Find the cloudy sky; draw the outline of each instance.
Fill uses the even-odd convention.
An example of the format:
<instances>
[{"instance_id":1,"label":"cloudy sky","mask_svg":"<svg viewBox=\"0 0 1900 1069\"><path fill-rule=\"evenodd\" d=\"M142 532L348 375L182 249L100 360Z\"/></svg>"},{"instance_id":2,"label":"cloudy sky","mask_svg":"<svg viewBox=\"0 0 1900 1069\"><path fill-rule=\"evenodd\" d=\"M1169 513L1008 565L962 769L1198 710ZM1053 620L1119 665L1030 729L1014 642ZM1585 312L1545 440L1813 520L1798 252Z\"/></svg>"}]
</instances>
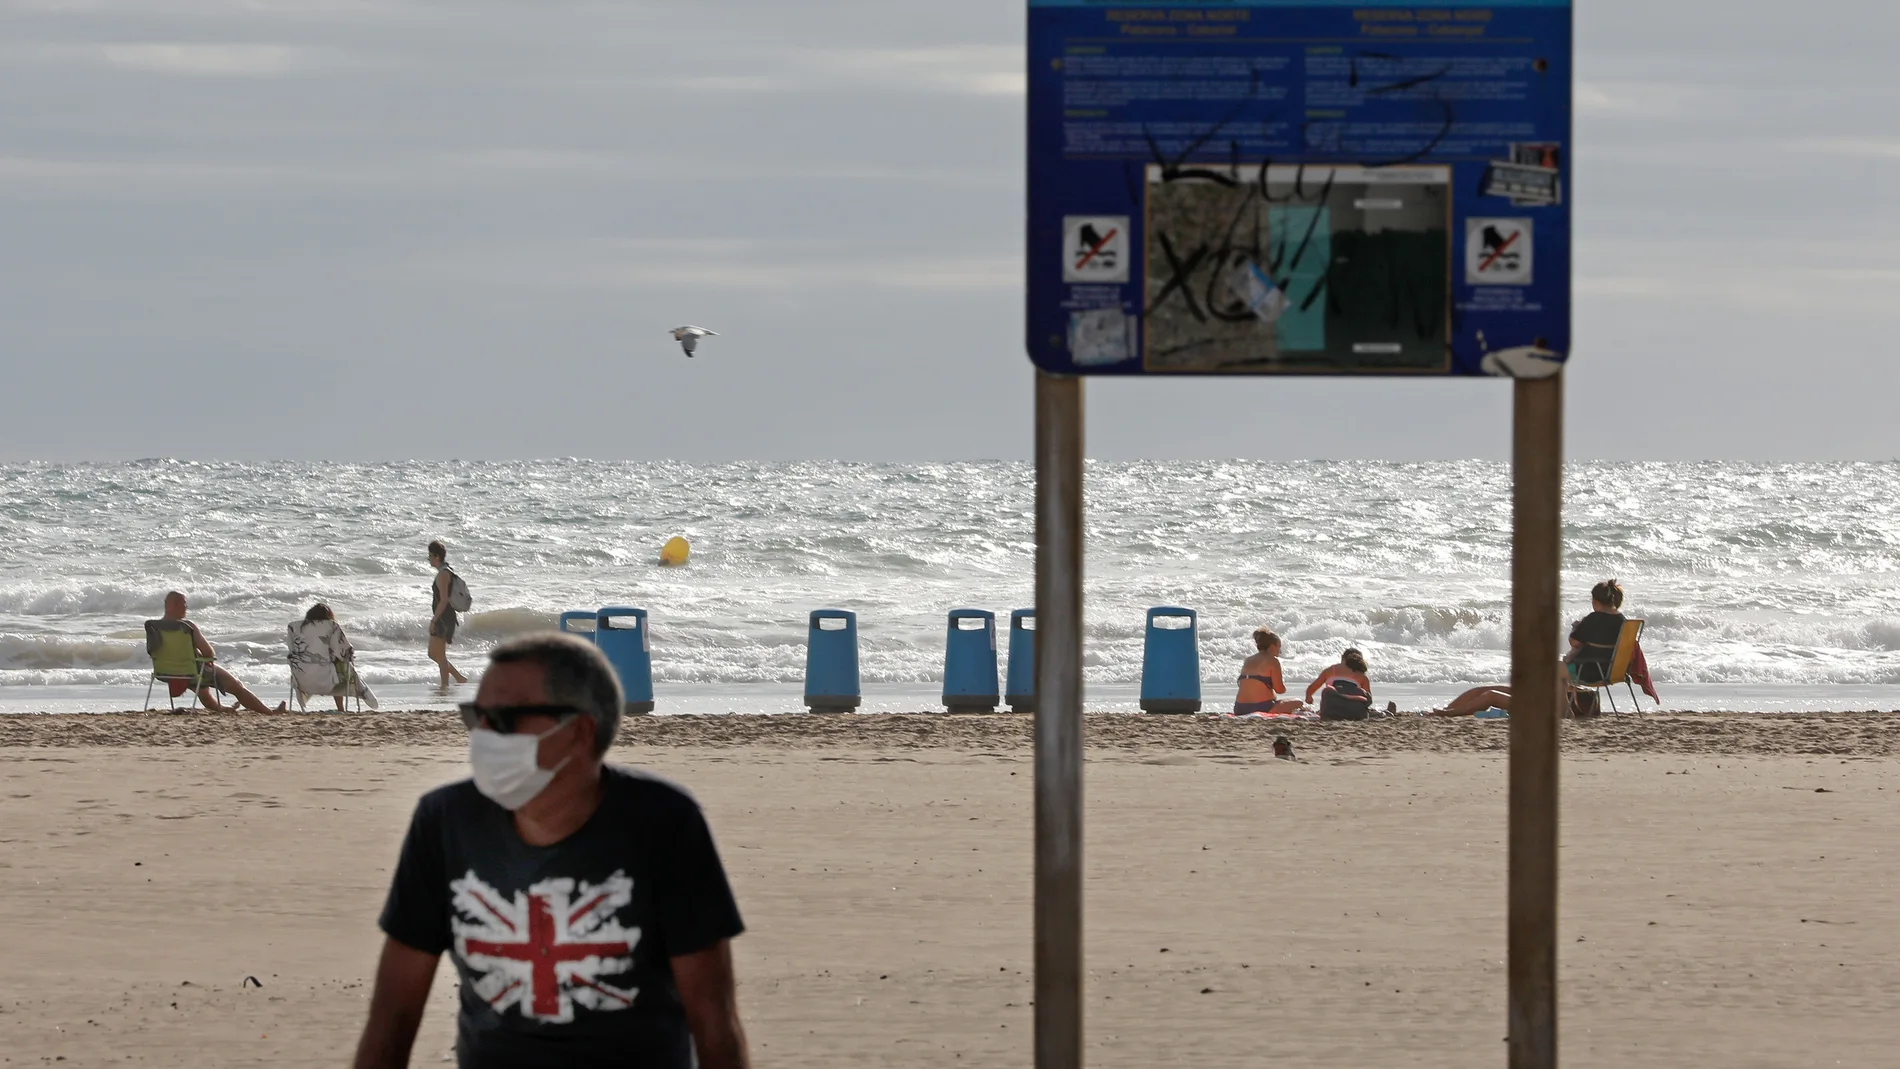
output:
<instances>
[{"instance_id":1,"label":"cloudy sky","mask_svg":"<svg viewBox=\"0 0 1900 1069\"><path fill-rule=\"evenodd\" d=\"M1021 347L1022 0L614 0L605 3L376 0L0 0L0 452L0 459L532 457L936 459L1028 456L1031 375ZM1576 351L1569 382L1571 455L1608 458L1887 459L1900 454L1893 317L1900 288L1900 66L1891 58L1900 12L1886 0L1759 4L1719 0L1588 0L1578 8ZM1502 457L1508 453L1508 384L1277 380L1090 384L1090 453L1103 457ZM662 331L682 321L722 331L689 363Z\"/></svg>"}]
</instances>

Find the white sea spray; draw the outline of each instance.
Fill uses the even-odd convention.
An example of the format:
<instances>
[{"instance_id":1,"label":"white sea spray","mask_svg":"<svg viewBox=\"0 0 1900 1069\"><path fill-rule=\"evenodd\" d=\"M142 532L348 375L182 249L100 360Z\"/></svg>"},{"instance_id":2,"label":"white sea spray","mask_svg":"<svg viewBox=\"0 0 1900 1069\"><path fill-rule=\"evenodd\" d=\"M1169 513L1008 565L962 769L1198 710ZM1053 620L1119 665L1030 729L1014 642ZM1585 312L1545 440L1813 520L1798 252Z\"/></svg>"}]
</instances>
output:
<instances>
[{"instance_id":1,"label":"white sea spray","mask_svg":"<svg viewBox=\"0 0 1900 1069\"><path fill-rule=\"evenodd\" d=\"M422 546L440 537L476 595L458 647L467 660L503 637L547 626L561 610L630 603L652 611L654 674L660 683L793 683L802 676L805 613L822 606L859 612L866 682L927 683L940 675L945 611L968 605L1004 612L1031 603L1033 567L1032 471L1023 464L619 464L558 460L520 463L10 465L0 471L0 687L143 682L142 619L157 615L163 592L180 588L227 664L251 679L282 675L284 626L317 599L329 602L351 635L370 683L421 683L435 676L424 654L429 578ZM1090 464L1087 558L1088 675L1092 683L1132 683L1139 673L1143 609L1175 604L1200 611L1205 678L1223 679L1261 623L1286 636L1290 678L1318 669L1348 644L1364 648L1379 679L1410 684L1503 678L1508 657L1509 469L1493 463L1228 462ZM1565 609L1581 616L1593 580L1621 578L1659 679L1689 683L1900 684L1900 464L1574 464L1567 473ZM659 545L676 533L694 543L688 568L659 568Z\"/></svg>"}]
</instances>

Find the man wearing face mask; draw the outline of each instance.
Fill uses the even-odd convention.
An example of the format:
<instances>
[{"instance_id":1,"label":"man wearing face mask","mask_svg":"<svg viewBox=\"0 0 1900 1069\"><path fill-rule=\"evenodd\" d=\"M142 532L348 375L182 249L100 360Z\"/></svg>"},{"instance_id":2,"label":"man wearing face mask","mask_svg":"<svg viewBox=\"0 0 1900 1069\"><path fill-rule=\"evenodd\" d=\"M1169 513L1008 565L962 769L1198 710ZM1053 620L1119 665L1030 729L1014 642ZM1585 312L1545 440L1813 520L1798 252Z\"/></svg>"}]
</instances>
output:
<instances>
[{"instance_id":1,"label":"man wearing face mask","mask_svg":"<svg viewBox=\"0 0 1900 1069\"><path fill-rule=\"evenodd\" d=\"M525 1069L542 1066L743 1069L750 1064L735 1001L730 939L744 930L710 832L696 803L682 789L658 777L602 764L622 714L622 693L609 662L591 645L561 634L507 642L492 653L475 702L464 705L473 778L426 794L412 819L379 925L386 934L369 1015L354 1061L356 1069L406 1067L441 953L450 952L461 981L456 1051L460 1069Z\"/></svg>"}]
</instances>

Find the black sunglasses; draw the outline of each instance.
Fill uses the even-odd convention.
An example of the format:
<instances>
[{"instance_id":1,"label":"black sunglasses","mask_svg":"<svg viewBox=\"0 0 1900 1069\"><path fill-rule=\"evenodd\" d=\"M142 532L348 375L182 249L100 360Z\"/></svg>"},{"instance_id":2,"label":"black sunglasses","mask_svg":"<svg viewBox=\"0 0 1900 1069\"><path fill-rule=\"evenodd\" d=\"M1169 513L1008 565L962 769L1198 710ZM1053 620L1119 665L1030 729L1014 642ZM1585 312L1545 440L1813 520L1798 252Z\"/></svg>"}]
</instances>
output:
<instances>
[{"instance_id":1,"label":"black sunglasses","mask_svg":"<svg viewBox=\"0 0 1900 1069\"><path fill-rule=\"evenodd\" d=\"M458 704L458 708L465 727L472 730L485 722L495 731L502 734L513 734L518 718L530 716L544 716L558 719L580 714L582 710L574 706L562 704L534 704L484 707L472 702Z\"/></svg>"}]
</instances>

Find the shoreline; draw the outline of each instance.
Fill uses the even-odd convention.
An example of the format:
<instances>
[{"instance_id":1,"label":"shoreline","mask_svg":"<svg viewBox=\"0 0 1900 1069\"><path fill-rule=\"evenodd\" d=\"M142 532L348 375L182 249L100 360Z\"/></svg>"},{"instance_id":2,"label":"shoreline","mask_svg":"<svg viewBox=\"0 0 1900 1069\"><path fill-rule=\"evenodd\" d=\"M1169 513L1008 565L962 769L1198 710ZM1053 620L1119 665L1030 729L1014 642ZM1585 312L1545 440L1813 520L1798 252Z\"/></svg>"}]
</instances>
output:
<instances>
[{"instance_id":1,"label":"shoreline","mask_svg":"<svg viewBox=\"0 0 1900 1069\"><path fill-rule=\"evenodd\" d=\"M1832 684L1822 687L1787 684L1700 684L1669 681L1664 690L1666 702L1659 706L1645 699L1639 703L1642 714L1690 712L1789 713L1900 711L1900 685ZM739 683L656 682L657 715L796 714L804 712L802 681L772 680ZM128 712L140 709L144 680L136 685L0 684L0 717L23 714ZM870 682L862 684L862 703L857 713L927 714L944 712L940 681ZM471 686L443 693L436 684L380 683L372 678L384 710L449 711L475 693ZM1405 683L1379 681L1376 687L1377 707L1394 700L1403 712L1437 708L1464 690L1489 682L1479 680ZM1087 683L1083 707L1095 713L1139 713L1140 688L1135 682L1096 682ZM1233 690L1227 681L1202 680L1203 709L1211 713L1228 709ZM285 687L267 678L244 681L273 705L288 693ZM1616 713L1630 712L1627 696L1618 695ZM310 711L328 709L328 701L314 701ZM168 704L160 697L151 704L162 711Z\"/></svg>"},{"instance_id":2,"label":"shoreline","mask_svg":"<svg viewBox=\"0 0 1900 1069\"><path fill-rule=\"evenodd\" d=\"M262 714L145 712L11 714L0 717L0 748L78 747L317 746L464 745L465 731L457 718L441 710L383 712ZM871 714L671 715L624 717L615 746L622 752L638 749L721 748L760 746L857 750L939 750L979 754L1029 753L1033 745L1033 717L1023 714L875 713ZM1300 754L1501 753L1508 749L1508 722L1406 716L1362 722L1234 720L1222 716L1091 713L1085 715L1086 744L1092 752L1206 752L1268 757L1274 736L1285 735ZM1878 758L1900 756L1900 713L1873 712L1654 713L1614 715L1563 722L1562 744L1566 754L1830 755Z\"/></svg>"}]
</instances>

